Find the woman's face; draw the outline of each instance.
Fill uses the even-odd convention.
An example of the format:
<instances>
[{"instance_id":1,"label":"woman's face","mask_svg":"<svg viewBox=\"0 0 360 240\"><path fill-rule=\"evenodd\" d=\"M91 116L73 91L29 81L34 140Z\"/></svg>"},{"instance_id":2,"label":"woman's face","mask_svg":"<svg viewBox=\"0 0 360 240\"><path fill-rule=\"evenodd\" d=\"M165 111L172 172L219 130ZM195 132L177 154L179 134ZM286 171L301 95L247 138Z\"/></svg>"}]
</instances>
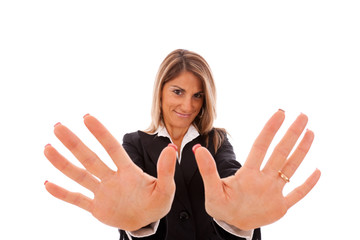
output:
<instances>
[{"instance_id":1,"label":"woman's face","mask_svg":"<svg viewBox=\"0 0 360 240\"><path fill-rule=\"evenodd\" d=\"M177 77L165 83L162 90L162 111L163 117L166 127L175 128L180 128L187 129L194 120L199 113L203 104L204 98L204 93L202 83L202 81L196 77L193 73L189 72L183 72Z\"/></svg>"}]
</instances>

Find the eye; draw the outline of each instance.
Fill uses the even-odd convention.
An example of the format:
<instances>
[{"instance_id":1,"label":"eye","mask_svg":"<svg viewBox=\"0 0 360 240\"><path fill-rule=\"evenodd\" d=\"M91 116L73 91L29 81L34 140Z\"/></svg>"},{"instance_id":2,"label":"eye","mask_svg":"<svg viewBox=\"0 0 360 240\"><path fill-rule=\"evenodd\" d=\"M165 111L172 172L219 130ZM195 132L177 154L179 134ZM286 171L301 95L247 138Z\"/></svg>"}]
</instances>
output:
<instances>
[{"instance_id":1,"label":"eye","mask_svg":"<svg viewBox=\"0 0 360 240\"><path fill-rule=\"evenodd\" d=\"M196 98L200 98L199 99L203 97L203 93L198 93L194 94L195 99Z\"/></svg>"},{"instance_id":2,"label":"eye","mask_svg":"<svg viewBox=\"0 0 360 240\"><path fill-rule=\"evenodd\" d=\"M176 89L172 91L177 95L181 95L182 93L182 91L178 89Z\"/></svg>"}]
</instances>

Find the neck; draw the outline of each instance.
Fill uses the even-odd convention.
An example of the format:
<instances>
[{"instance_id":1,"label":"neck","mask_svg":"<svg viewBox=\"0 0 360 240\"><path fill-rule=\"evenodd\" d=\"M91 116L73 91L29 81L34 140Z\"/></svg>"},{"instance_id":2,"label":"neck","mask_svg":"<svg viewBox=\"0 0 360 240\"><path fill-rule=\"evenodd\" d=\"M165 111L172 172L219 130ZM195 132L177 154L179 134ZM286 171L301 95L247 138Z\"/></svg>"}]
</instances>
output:
<instances>
[{"instance_id":1,"label":"neck","mask_svg":"<svg viewBox=\"0 0 360 240\"><path fill-rule=\"evenodd\" d=\"M185 135L188 130L189 126L188 128L174 128L170 126L165 124L165 126L172 140L176 145L180 146L183 139Z\"/></svg>"}]
</instances>

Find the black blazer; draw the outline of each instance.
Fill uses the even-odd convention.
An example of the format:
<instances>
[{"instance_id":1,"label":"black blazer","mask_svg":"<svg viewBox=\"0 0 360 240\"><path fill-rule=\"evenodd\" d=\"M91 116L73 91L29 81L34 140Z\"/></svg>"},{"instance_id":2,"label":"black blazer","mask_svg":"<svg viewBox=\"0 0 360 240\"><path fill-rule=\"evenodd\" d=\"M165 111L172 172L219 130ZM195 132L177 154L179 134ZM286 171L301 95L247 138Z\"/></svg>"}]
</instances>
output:
<instances>
[{"instance_id":1,"label":"black blazer","mask_svg":"<svg viewBox=\"0 0 360 240\"><path fill-rule=\"evenodd\" d=\"M144 240L239 240L244 238L237 237L227 232L217 225L207 213L205 209L204 188L203 183L192 149L194 145L199 143L203 146L207 145L203 136L199 136L184 146L182 154L181 164L176 163L175 177L176 191L172 206L170 211L165 217L160 220L159 226L155 234L148 237L140 238ZM155 177L157 176L157 161L161 151L171 142L168 138L155 135L150 135L138 130L137 132L126 134L123 139L123 146L126 151L135 164L148 174ZM209 144L208 149L215 159L218 171L221 178L227 177L234 174L241 166L235 157L232 146L227 137L215 155L213 141L213 131L210 131L208 142ZM256 229L254 232L253 240L260 240L261 236L260 229ZM120 235L120 239L129 239L124 231L119 229ZM134 237L132 239L140 239Z\"/></svg>"}]
</instances>

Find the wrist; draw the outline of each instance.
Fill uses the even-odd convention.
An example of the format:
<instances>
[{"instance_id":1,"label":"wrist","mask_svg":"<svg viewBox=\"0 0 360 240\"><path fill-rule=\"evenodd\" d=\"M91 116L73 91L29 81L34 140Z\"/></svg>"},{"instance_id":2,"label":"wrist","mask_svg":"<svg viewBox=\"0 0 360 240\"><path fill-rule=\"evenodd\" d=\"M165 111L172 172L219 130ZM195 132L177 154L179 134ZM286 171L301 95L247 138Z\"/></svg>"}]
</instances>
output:
<instances>
[{"instance_id":1,"label":"wrist","mask_svg":"<svg viewBox=\"0 0 360 240\"><path fill-rule=\"evenodd\" d=\"M254 227L250 225L248 220L237 217L229 217L229 218L222 220L220 221L222 221L243 231L247 231L255 229L254 228Z\"/></svg>"}]
</instances>

